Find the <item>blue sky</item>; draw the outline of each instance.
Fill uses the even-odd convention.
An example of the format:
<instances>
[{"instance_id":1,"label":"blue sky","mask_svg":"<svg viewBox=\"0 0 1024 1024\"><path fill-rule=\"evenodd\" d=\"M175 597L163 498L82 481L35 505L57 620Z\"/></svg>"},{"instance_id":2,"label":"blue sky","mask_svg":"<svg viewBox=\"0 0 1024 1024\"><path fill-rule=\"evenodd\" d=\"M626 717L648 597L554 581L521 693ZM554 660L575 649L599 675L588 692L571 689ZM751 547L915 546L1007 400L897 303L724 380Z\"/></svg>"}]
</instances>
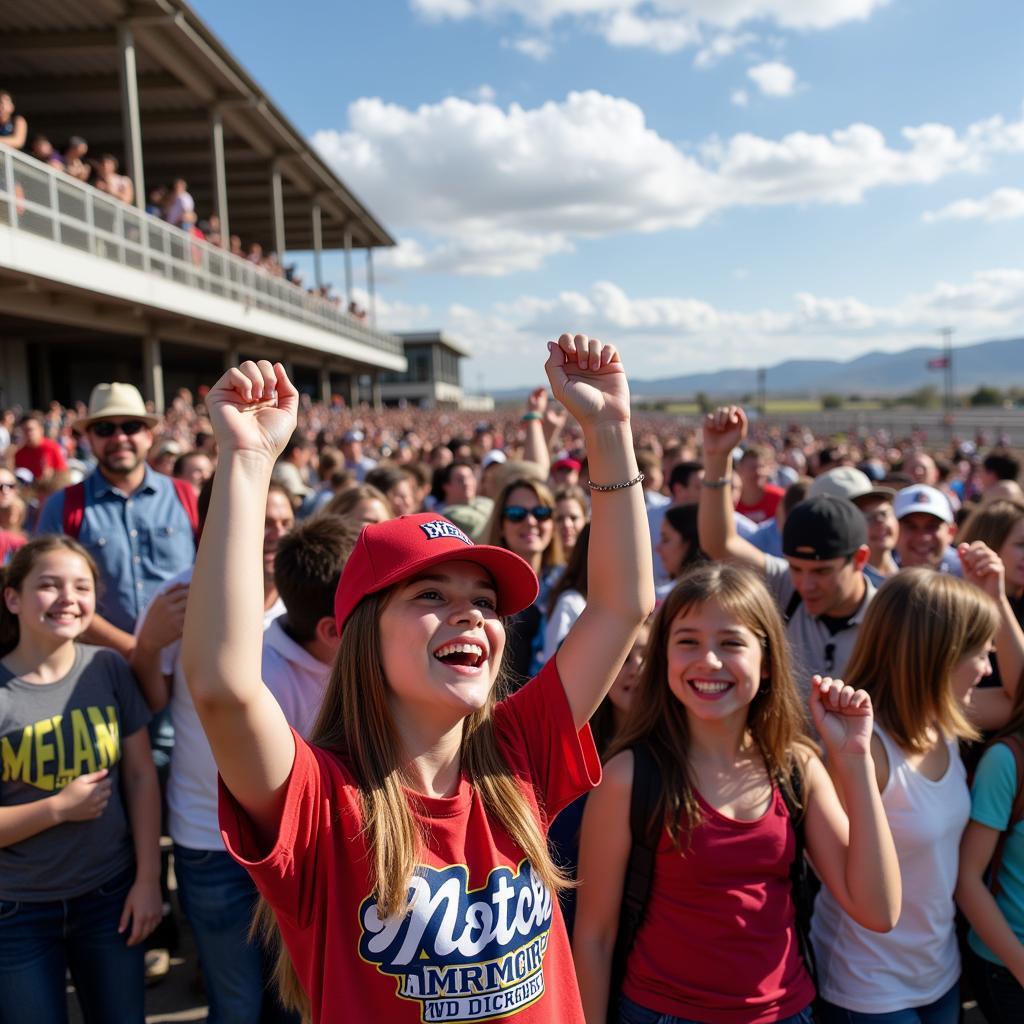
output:
<instances>
[{"instance_id":1,"label":"blue sky","mask_svg":"<svg viewBox=\"0 0 1024 1024\"><path fill-rule=\"evenodd\" d=\"M197 11L402 244L377 257L380 322L398 329L444 328L477 353L463 371L466 385L496 387L533 383L543 340L564 329L581 330L618 343L633 376L656 377L729 366L770 365L788 357L842 357L933 342L939 326L954 326L956 345L1024 331L1024 75L1024 5L1015 0L598 0L384 0L290 5L250 0L243 19L230 0L194 0ZM340 283L341 259L334 256L325 268Z\"/></svg>"}]
</instances>

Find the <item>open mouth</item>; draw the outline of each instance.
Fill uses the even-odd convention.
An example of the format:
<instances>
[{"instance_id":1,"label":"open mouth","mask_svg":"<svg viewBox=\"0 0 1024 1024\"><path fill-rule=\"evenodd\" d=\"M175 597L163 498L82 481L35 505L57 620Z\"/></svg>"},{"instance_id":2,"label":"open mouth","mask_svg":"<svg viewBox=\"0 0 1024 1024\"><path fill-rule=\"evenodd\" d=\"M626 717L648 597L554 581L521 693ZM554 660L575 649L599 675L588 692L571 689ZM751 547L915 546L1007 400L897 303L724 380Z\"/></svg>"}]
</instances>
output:
<instances>
[{"instance_id":1,"label":"open mouth","mask_svg":"<svg viewBox=\"0 0 1024 1024\"><path fill-rule=\"evenodd\" d=\"M730 682L722 680L690 680L689 685L696 694L703 699L716 699L732 688L733 684Z\"/></svg>"},{"instance_id":2,"label":"open mouth","mask_svg":"<svg viewBox=\"0 0 1024 1024\"><path fill-rule=\"evenodd\" d=\"M434 652L434 657L443 663L452 667L471 668L478 668L486 661L486 652L482 645L469 642L458 642L446 644Z\"/></svg>"}]
</instances>

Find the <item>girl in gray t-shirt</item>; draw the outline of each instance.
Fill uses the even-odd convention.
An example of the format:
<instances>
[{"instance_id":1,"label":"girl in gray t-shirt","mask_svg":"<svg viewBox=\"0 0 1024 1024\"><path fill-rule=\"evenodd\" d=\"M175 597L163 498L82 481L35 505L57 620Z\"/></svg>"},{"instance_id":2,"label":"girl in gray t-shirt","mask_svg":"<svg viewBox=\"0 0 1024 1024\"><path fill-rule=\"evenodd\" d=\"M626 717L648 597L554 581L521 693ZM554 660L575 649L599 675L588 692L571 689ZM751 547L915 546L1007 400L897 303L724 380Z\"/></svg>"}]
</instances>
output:
<instances>
[{"instance_id":1,"label":"girl in gray t-shirt","mask_svg":"<svg viewBox=\"0 0 1024 1024\"><path fill-rule=\"evenodd\" d=\"M65 970L70 969L86 1021L143 1022L144 978L142 942L160 920L162 900L159 885L159 793L146 727L150 715L126 663L116 652L79 643L95 612L97 571L85 548L66 536L42 536L20 548L4 571L0 619L0 1023L65 1018Z\"/></svg>"}]
</instances>

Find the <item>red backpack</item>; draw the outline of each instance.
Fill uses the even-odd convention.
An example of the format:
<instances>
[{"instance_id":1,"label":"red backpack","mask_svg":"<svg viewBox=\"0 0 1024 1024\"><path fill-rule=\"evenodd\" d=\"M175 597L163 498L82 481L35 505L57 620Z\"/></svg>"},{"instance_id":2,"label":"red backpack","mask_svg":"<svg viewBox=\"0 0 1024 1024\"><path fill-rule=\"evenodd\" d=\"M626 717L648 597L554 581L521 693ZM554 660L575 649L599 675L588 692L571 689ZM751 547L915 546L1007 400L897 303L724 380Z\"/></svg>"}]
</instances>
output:
<instances>
[{"instance_id":1,"label":"red backpack","mask_svg":"<svg viewBox=\"0 0 1024 1024\"><path fill-rule=\"evenodd\" d=\"M85 503L85 486L83 481L64 489L63 519L62 524L63 533L75 539L79 536L84 517ZM194 538L198 544L199 522L197 498L193 487L187 481L171 477L177 497L183 508L191 525Z\"/></svg>"}]
</instances>

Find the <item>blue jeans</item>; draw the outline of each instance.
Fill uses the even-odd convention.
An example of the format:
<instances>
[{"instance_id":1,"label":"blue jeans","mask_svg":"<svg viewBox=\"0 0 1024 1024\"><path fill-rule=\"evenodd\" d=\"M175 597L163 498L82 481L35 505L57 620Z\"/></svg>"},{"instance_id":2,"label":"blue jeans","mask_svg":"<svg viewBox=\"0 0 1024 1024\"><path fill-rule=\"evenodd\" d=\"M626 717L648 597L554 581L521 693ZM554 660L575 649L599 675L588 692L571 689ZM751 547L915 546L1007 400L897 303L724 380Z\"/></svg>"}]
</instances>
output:
<instances>
[{"instance_id":1,"label":"blue jeans","mask_svg":"<svg viewBox=\"0 0 1024 1024\"><path fill-rule=\"evenodd\" d=\"M174 856L180 903L194 934L209 1002L208 1024L267 1024L298 1020L280 1008L275 997L267 988L272 966L262 944L247 937L258 896L255 886L247 872L224 851L191 850L175 843Z\"/></svg>"},{"instance_id":2,"label":"blue jeans","mask_svg":"<svg viewBox=\"0 0 1024 1024\"><path fill-rule=\"evenodd\" d=\"M624 996L620 996L620 1024L701 1024L697 1021L694 1021L648 1009L636 1003ZM776 1024L813 1024L814 1019L812 1005L796 1014L780 1020Z\"/></svg>"},{"instance_id":3,"label":"blue jeans","mask_svg":"<svg viewBox=\"0 0 1024 1024\"><path fill-rule=\"evenodd\" d=\"M65 976L69 968L86 1024L142 1024L144 1017L144 957L142 944L129 948L117 930L126 896L134 880L134 865L93 891L72 899L41 902L0 901L0 1024L64 1024L68 1021Z\"/></svg>"},{"instance_id":4,"label":"blue jeans","mask_svg":"<svg viewBox=\"0 0 1024 1024\"><path fill-rule=\"evenodd\" d=\"M819 1002L819 1024L958 1024L961 1012L959 993L959 984L955 984L948 992L938 999L927 1005L878 1014L863 1013L842 1008L823 1000Z\"/></svg>"},{"instance_id":5,"label":"blue jeans","mask_svg":"<svg viewBox=\"0 0 1024 1024\"><path fill-rule=\"evenodd\" d=\"M1020 1024L1024 1019L1024 989L1008 969L976 954L972 949L968 949L966 968L971 980L978 1005L989 1024Z\"/></svg>"}]
</instances>

